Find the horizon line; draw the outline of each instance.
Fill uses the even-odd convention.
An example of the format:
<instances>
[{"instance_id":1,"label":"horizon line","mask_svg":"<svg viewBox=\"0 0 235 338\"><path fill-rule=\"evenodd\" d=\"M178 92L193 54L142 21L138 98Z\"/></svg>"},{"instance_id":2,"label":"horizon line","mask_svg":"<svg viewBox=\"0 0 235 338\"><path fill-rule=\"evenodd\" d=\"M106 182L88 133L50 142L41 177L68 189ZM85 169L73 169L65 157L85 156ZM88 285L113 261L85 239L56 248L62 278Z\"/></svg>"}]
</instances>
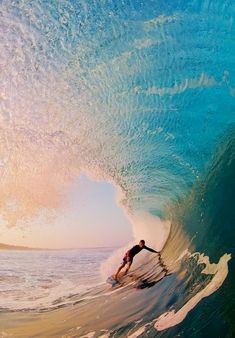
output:
<instances>
[{"instance_id":1,"label":"horizon line","mask_svg":"<svg viewBox=\"0 0 235 338\"><path fill-rule=\"evenodd\" d=\"M97 246L91 247L93 246L81 247L68 247L52 248L44 247L46 248L40 247L32 247L21 245L8 244L4 243L0 243L0 251L1 250L8 250L6 249L13 250L15 247L16 251L17 249L34 250L68 250L87 249L96 249L101 248L99 249L106 248L118 248L122 246L123 245L111 246ZM1 247L2 245L3 247L2 249Z\"/></svg>"}]
</instances>

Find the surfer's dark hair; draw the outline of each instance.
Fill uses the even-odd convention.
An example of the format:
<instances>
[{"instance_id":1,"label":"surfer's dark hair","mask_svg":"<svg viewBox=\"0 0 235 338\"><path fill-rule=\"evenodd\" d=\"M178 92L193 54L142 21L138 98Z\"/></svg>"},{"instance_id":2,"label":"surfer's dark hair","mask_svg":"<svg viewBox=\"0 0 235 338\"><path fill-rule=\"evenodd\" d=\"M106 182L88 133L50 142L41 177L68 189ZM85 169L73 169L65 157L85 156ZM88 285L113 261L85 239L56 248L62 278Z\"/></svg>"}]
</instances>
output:
<instances>
[{"instance_id":1,"label":"surfer's dark hair","mask_svg":"<svg viewBox=\"0 0 235 338\"><path fill-rule=\"evenodd\" d=\"M140 243L141 241L144 245L145 244L145 240L140 240Z\"/></svg>"}]
</instances>

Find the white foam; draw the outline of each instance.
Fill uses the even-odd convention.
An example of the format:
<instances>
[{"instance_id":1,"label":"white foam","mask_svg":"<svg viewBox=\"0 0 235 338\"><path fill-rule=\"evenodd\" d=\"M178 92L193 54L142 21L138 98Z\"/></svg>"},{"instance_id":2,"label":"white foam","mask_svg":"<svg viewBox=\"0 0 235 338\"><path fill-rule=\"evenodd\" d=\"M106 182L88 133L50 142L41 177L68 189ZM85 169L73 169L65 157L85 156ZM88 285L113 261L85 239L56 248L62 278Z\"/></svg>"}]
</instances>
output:
<instances>
[{"instance_id":1,"label":"white foam","mask_svg":"<svg viewBox=\"0 0 235 338\"><path fill-rule=\"evenodd\" d=\"M146 242L146 245L152 247L158 251L161 251L165 244L169 235L170 229L170 222L161 220L159 217L143 212L139 212L132 215L127 215L130 221L133 226L133 230L134 238L138 241L143 238Z\"/></svg>"},{"instance_id":2,"label":"white foam","mask_svg":"<svg viewBox=\"0 0 235 338\"><path fill-rule=\"evenodd\" d=\"M105 333L107 334L102 334L102 335L98 337L100 338L109 338L110 337L110 333Z\"/></svg>"},{"instance_id":3,"label":"white foam","mask_svg":"<svg viewBox=\"0 0 235 338\"><path fill-rule=\"evenodd\" d=\"M181 309L176 312L174 310L165 313L160 316L157 320L155 324L155 328L159 331L164 330L168 328L176 325L183 321L187 315L189 311L190 311L199 303L201 299L210 295L216 291L223 283L228 273L228 262L231 258L231 254L224 254L219 260L218 264L210 264L209 257L205 256L202 253L199 257L198 263L205 263L206 266L202 273L207 274L215 274L213 278L209 284L205 288L199 292L186 303Z\"/></svg>"},{"instance_id":4,"label":"white foam","mask_svg":"<svg viewBox=\"0 0 235 338\"><path fill-rule=\"evenodd\" d=\"M185 249L180 255L176 261L176 262L181 261L183 257L191 255L190 254L190 253L188 249Z\"/></svg>"},{"instance_id":5,"label":"white foam","mask_svg":"<svg viewBox=\"0 0 235 338\"><path fill-rule=\"evenodd\" d=\"M152 19L144 22L144 27L143 27L145 31L149 31L159 27L161 25L167 24L173 22L177 20L179 20L179 16L175 15L170 16L160 15Z\"/></svg>"},{"instance_id":6,"label":"white foam","mask_svg":"<svg viewBox=\"0 0 235 338\"><path fill-rule=\"evenodd\" d=\"M90 332L84 335L79 337L80 338L93 338L94 337L96 332L95 331L91 331L93 332Z\"/></svg>"},{"instance_id":7,"label":"white foam","mask_svg":"<svg viewBox=\"0 0 235 338\"><path fill-rule=\"evenodd\" d=\"M133 333L127 336L129 338L135 338L139 337L143 332L144 334L147 325L145 325L141 327Z\"/></svg>"},{"instance_id":8,"label":"white foam","mask_svg":"<svg viewBox=\"0 0 235 338\"><path fill-rule=\"evenodd\" d=\"M210 87L214 86L218 84L214 77L210 76L209 76L205 73L201 73L200 77L188 79L188 78L184 79L181 83L176 84L172 87L159 87L153 86L147 89L143 89L140 87L136 87L132 90L136 93L144 94L149 95L157 95L161 96L166 95L173 95L182 93L188 89L195 89L205 87Z\"/></svg>"}]
</instances>

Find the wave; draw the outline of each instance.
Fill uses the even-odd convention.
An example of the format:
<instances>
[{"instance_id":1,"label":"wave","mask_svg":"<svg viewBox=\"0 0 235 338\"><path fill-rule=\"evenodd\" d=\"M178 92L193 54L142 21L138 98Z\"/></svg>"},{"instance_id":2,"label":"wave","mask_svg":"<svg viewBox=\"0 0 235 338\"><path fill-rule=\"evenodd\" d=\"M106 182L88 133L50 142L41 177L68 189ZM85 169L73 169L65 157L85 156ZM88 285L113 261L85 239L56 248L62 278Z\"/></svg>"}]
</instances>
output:
<instances>
[{"instance_id":1,"label":"wave","mask_svg":"<svg viewBox=\"0 0 235 338\"><path fill-rule=\"evenodd\" d=\"M48 3L38 0L31 3L2 1L0 37L4 47L1 52L1 71L0 160L0 196L2 221L8 226L21 226L43 214L48 224L56 212L63 206L63 197L73 180L83 172L97 180L106 180L118 188L118 200L132 223L135 240L144 237L149 244L162 251L162 258L169 272L166 276L160 264L147 254L136 260L133 266L134 277L126 283L125 288L106 293L103 289L91 291L86 298L73 304L81 317L75 319L71 305L60 313L67 316L68 323L60 330L68 332L76 322L79 329L74 328L74 333L94 335L104 333L111 336L172 335L182 334L191 336L196 327L198 333L225 336L235 332L233 320L234 310L233 294L234 290L231 272L233 268L234 238L232 226L234 222L234 57L234 19L235 7L233 3L217 1L185 2L149 1L144 5L138 1L108 2L101 5L92 1L82 2L64 1ZM120 260L120 250L102 266L103 276L108 274ZM84 309L93 320L88 324ZM201 311L205 303L211 311ZM147 287L136 289L136 283ZM48 318L53 318L53 313L48 313ZM167 329L161 334L157 330Z\"/></svg>"}]
</instances>

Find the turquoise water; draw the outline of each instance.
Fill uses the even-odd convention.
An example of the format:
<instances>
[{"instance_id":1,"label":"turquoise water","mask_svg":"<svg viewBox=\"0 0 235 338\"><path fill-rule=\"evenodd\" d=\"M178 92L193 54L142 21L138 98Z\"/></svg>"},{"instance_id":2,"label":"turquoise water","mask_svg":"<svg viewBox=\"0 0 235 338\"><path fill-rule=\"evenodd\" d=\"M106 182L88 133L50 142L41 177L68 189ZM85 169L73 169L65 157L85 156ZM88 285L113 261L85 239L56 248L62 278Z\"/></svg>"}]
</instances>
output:
<instances>
[{"instance_id":1,"label":"turquoise water","mask_svg":"<svg viewBox=\"0 0 235 338\"><path fill-rule=\"evenodd\" d=\"M234 169L235 45L235 4L231 1L59 1L1 1L1 8L1 112L1 169L3 178L1 184L2 216L14 225L15 221L4 201L9 199L20 202L19 217L27 217L41 209L57 207L59 194L66 188L68 182L83 171L98 179L106 179L122 189L123 194L120 202L127 211L135 215L140 212L158 216L163 220L171 220L174 230L168 240L165 257L167 261L175 247L206 254L216 264L225 253L233 255L229 263L227 277L217 291L202 299L188 314L180 324L160 332L153 329L152 336L197 336L232 337L234 333L234 232ZM195 285L207 286L210 280L202 281L201 268L192 269L189 261L184 268L195 278L190 290L183 291L187 278L179 285L180 292L160 306L159 301L153 305L155 318L172 308L180 309L195 292ZM171 276L172 281L167 280L163 290L173 290L177 284ZM181 247L180 237L173 236L180 230L189 241ZM12 190L12 177L16 177L14 183L17 193ZM45 201L44 195L51 197ZM148 313L146 321L152 316ZM155 289L148 294L154 295Z\"/></svg>"}]
</instances>

